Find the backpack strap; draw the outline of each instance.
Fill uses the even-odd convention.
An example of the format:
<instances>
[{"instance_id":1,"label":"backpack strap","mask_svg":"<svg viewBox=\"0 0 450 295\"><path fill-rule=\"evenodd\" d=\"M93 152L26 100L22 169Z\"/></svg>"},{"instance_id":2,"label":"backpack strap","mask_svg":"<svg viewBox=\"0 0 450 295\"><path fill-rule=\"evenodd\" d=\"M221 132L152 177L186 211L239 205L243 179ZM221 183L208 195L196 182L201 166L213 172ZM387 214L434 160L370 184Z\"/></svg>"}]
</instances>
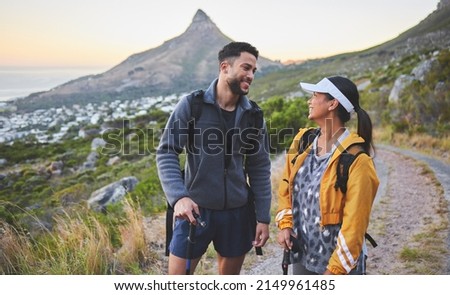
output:
<instances>
[{"instance_id":1,"label":"backpack strap","mask_svg":"<svg viewBox=\"0 0 450 295\"><path fill-rule=\"evenodd\" d=\"M252 106L249 113L248 123L248 127L253 128L257 132L263 128L264 124L264 116L263 111L255 101L249 100ZM248 201L247 203L248 207L248 211L252 235L256 235L256 228L257 224L255 202L255 198L254 193L249 184L247 184L248 196ZM263 255L262 248L260 247L255 247L256 255L260 256ZM249 149L245 151L245 155L253 153L253 149ZM244 165L244 173L247 178L247 174L245 168L245 163ZM245 162L246 157L244 157Z\"/></svg>"},{"instance_id":2,"label":"backpack strap","mask_svg":"<svg viewBox=\"0 0 450 295\"><path fill-rule=\"evenodd\" d=\"M366 233L365 232L365 237L371 244L374 248L378 246L378 245L374 239L370 234Z\"/></svg>"},{"instance_id":3,"label":"backpack strap","mask_svg":"<svg viewBox=\"0 0 450 295\"><path fill-rule=\"evenodd\" d=\"M366 153L360 144L354 144L348 148L340 155L337 170L337 177L336 182L334 186L337 191L338 187L344 195L347 190L347 182L349 178L349 171L350 167L359 155ZM365 239L367 239L374 248L378 245L371 235L365 232Z\"/></svg>"},{"instance_id":4,"label":"backpack strap","mask_svg":"<svg viewBox=\"0 0 450 295\"><path fill-rule=\"evenodd\" d=\"M249 185L247 185L248 194L248 198L247 205L250 223L251 231L252 236L255 236L256 232L257 222L256 215L255 200L255 196L253 191ZM260 247L256 247L255 245L255 249L256 255L260 256L263 255L262 248Z\"/></svg>"},{"instance_id":5,"label":"backpack strap","mask_svg":"<svg viewBox=\"0 0 450 295\"><path fill-rule=\"evenodd\" d=\"M251 111L250 109L251 121L251 126L258 129L262 129L263 128L264 118L263 111L255 101L251 100L249 100L252 106Z\"/></svg>"},{"instance_id":6,"label":"backpack strap","mask_svg":"<svg viewBox=\"0 0 450 295\"><path fill-rule=\"evenodd\" d=\"M190 102L191 117L188 123L188 141L186 147L190 152L193 152L194 142L194 138L195 132L194 134L195 123L200 117L201 115L203 102L204 92L203 90L196 90L190 94L190 100L188 97L188 101Z\"/></svg>"},{"instance_id":7,"label":"backpack strap","mask_svg":"<svg viewBox=\"0 0 450 295\"><path fill-rule=\"evenodd\" d=\"M173 234L173 226L174 210L172 206L167 202L166 213L166 231L165 250L165 256L169 256L170 252L169 247Z\"/></svg>"},{"instance_id":8,"label":"backpack strap","mask_svg":"<svg viewBox=\"0 0 450 295\"><path fill-rule=\"evenodd\" d=\"M337 173L336 182L334 187L337 191L338 187L344 195L347 190L347 183L349 176L349 169L352 164L360 154L365 153L361 145L355 144L346 149L339 157L337 169Z\"/></svg>"},{"instance_id":9,"label":"backpack strap","mask_svg":"<svg viewBox=\"0 0 450 295\"><path fill-rule=\"evenodd\" d=\"M294 164L298 156L304 152L312 143L316 137L320 134L320 128L315 128L313 129L309 129L305 131L299 141L298 151L296 156L292 159L291 163Z\"/></svg>"},{"instance_id":10,"label":"backpack strap","mask_svg":"<svg viewBox=\"0 0 450 295\"><path fill-rule=\"evenodd\" d=\"M245 155L250 155L255 153L259 150L260 146L260 142L255 139L261 134L264 127L264 118L263 111L255 101L249 100L251 107L249 110L245 111L241 124L243 127L238 137L241 143L240 152Z\"/></svg>"},{"instance_id":11,"label":"backpack strap","mask_svg":"<svg viewBox=\"0 0 450 295\"><path fill-rule=\"evenodd\" d=\"M194 146L194 134L195 122L200 118L202 110L204 91L202 90L196 90L191 93L188 98L190 105L191 116L188 122L188 141L186 147L190 152ZM174 208L167 201L166 208L166 237L165 256L169 256L170 252L169 247L173 234L173 222ZM184 178L184 169L181 172L183 180Z\"/></svg>"}]
</instances>

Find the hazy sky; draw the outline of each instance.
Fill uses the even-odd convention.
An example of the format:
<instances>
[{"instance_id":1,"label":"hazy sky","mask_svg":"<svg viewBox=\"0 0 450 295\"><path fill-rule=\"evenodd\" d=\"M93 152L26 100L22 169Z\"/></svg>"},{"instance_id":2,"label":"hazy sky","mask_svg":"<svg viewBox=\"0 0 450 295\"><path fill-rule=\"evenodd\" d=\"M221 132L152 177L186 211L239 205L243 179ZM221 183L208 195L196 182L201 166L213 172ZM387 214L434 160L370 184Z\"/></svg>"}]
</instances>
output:
<instances>
[{"instance_id":1,"label":"hazy sky","mask_svg":"<svg viewBox=\"0 0 450 295\"><path fill-rule=\"evenodd\" d=\"M276 60L303 59L328 56L340 53L365 49L380 44L393 38L418 23L436 9L439 0L256 0L227 0L223 1L205 0L24 0L0 0L0 66L84 66L109 68L119 63L132 54L159 46L165 41L178 36L186 30L197 10L202 9L225 35L236 41L246 41L255 45L263 56Z\"/></svg>"}]
</instances>

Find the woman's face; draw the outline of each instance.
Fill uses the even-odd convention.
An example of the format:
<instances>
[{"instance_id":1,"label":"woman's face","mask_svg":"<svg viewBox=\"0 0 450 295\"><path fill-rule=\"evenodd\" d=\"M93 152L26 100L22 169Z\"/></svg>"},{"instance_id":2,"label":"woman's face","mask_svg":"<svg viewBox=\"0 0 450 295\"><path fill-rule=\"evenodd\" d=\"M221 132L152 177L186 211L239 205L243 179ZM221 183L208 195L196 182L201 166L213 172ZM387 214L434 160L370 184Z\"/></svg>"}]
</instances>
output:
<instances>
[{"instance_id":1,"label":"woman's face","mask_svg":"<svg viewBox=\"0 0 450 295\"><path fill-rule=\"evenodd\" d=\"M331 111L330 107L332 106L333 100L329 100L325 93L313 92L313 93L310 99L308 100L309 112L308 118L311 120L316 120L329 117L330 111Z\"/></svg>"}]
</instances>

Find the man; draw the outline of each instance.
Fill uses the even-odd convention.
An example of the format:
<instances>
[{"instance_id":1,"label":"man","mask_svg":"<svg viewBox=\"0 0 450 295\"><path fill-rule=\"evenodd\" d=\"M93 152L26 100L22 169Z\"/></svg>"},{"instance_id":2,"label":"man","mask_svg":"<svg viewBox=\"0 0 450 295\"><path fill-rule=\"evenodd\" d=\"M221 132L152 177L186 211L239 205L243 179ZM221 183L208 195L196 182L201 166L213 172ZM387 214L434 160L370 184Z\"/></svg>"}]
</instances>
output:
<instances>
[{"instance_id":1,"label":"man","mask_svg":"<svg viewBox=\"0 0 450 295\"><path fill-rule=\"evenodd\" d=\"M217 254L219 275L239 274L247 252L253 247L263 247L269 237L270 209L271 196L270 167L268 136L264 125L255 133L248 132L254 108L247 97L256 69L256 64L259 53L256 48L246 42L230 42L219 53L219 75L204 93L201 105L201 116L195 122L194 142L190 142L188 123L192 117L191 105L194 95L189 95L181 99L170 116L157 151L157 162L159 177L168 202L174 209L175 222L170 249L168 274L184 274L186 270L186 253L190 224L197 225L196 216L200 216L206 223L205 227L197 226L192 258L189 262L191 274L212 241ZM250 228L247 179L255 196L255 204L257 224L256 231ZM184 177L179 165L179 156L185 148L187 154Z\"/></svg>"}]
</instances>

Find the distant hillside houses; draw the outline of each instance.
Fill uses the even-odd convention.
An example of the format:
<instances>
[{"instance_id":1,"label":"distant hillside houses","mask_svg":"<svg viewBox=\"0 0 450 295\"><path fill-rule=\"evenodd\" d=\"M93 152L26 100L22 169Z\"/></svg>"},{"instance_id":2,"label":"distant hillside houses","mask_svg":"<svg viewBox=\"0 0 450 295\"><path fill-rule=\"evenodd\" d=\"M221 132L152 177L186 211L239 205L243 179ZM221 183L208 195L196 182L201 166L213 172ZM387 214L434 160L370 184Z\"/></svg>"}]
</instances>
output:
<instances>
[{"instance_id":1,"label":"distant hillside houses","mask_svg":"<svg viewBox=\"0 0 450 295\"><path fill-rule=\"evenodd\" d=\"M152 108L156 108L168 112L172 110L174 105L180 98L173 95L165 97L145 97L140 99L132 100L97 103L90 103L85 106L75 105L70 107L52 108L45 110L41 109L28 113L19 114L15 113L0 115L0 143L11 143L16 140L22 140L31 136L41 143L50 143L59 142L68 132L71 128L75 128L79 130L77 137L83 137L88 135L83 130L83 126L94 125L102 125L100 133L104 132L107 128L107 122L123 119L130 119L147 114L147 111Z\"/></svg>"}]
</instances>

